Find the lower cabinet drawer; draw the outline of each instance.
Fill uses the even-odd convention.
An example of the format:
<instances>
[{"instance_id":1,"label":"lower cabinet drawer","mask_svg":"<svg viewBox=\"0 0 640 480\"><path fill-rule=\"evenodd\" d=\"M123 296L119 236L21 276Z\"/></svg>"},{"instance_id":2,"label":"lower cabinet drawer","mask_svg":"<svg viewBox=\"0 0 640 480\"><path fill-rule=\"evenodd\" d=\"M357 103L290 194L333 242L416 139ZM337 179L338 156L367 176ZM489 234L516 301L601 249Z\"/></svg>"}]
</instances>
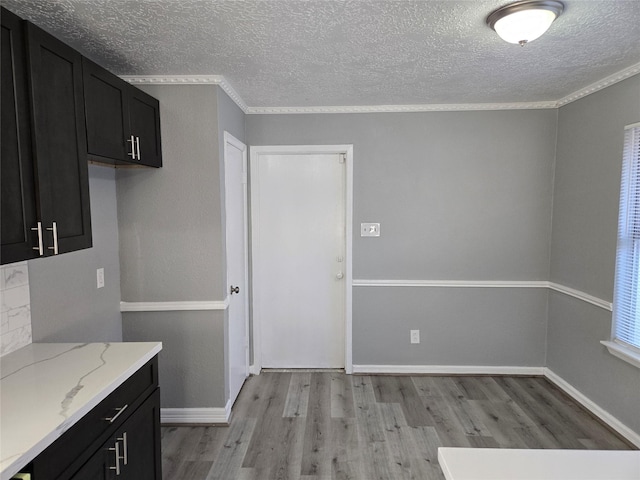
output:
<instances>
[{"instance_id":1,"label":"lower cabinet drawer","mask_svg":"<svg viewBox=\"0 0 640 480\"><path fill-rule=\"evenodd\" d=\"M72 478L77 471L86 464L109 438L126 422L151 394L158 390L158 362L156 356L135 373L37 457L32 461L32 480L64 480ZM87 478L103 478L101 477L83 477Z\"/></svg>"},{"instance_id":2,"label":"lower cabinet drawer","mask_svg":"<svg viewBox=\"0 0 640 480\"><path fill-rule=\"evenodd\" d=\"M161 455L159 422L160 416L160 392L157 388L151 395L98 450L76 473L71 476L69 480L104 480L108 479L129 480L161 480Z\"/></svg>"}]
</instances>

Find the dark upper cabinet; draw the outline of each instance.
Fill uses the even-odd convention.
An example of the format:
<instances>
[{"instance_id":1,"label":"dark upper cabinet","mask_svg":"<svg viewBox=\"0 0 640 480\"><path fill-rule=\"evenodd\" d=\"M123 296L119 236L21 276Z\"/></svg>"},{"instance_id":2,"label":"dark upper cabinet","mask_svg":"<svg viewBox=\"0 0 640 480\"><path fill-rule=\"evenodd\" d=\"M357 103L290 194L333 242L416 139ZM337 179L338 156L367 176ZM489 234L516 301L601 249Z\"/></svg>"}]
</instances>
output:
<instances>
[{"instance_id":1,"label":"dark upper cabinet","mask_svg":"<svg viewBox=\"0 0 640 480\"><path fill-rule=\"evenodd\" d=\"M87 59L83 57L83 77L85 101L86 127L87 145L89 157L99 161L106 161L113 160L121 162L128 160L127 155L131 153L131 147L127 148L125 137L129 130L127 90L128 84L124 81Z\"/></svg>"},{"instance_id":2,"label":"dark upper cabinet","mask_svg":"<svg viewBox=\"0 0 640 480\"><path fill-rule=\"evenodd\" d=\"M92 247L87 157L84 114L81 55L42 30L3 9L1 15L2 31L2 139L1 178L2 197L1 264L73 251Z\"/></svg>"},{"instance_id":3,"label":"dark upper cabinet","mask_svg":"<svg viewBox=\"0 0 640 480\"><path fill-rule=\"evenodd\" d=\"M36 170L37 187L45 249L56 254L92 247L88 170L82 78L82 61L79 53L32 24L27 23L27 36L32 105L32 133Z\"/></svg>"},{"instance_id":4,"label":"dark upper cabinet","mask_svg":"<svg viewBox=\"0 0 640 480\"><path fill-rule=\"evenodd\" d=\"M36 196L34 178L34 161L31 145L31 122L24 33L24 25L21 19L2 8L1 17L1 124L1 154L0 177L1 188L0 215L0 238L1 244L0 259L3 264L34 258L40 254L34 248L37 242L37 234L30 229L37 226Z\"/></svg>"},{"instance_id":5,"label":"dark upper cabinet","mask_svg":"<svg viewBox=\"0 0 640 480\"><path fill-rule=\"evenodd\" d=\"M161 168L162 164L160 129L160 116L158 100L143 92L89 60L85 58L83 62L83 74L85 101L87 146L90 159L102 162L121 164L137 164Z\"/></svg>"},{"instance_id":6,"label":"dark upper cabinet","mask_svg":"<svg viewBox=\"0 0 640 480\"><path fill-rule=\"evenodd\" d=\"M162 167L162 159L160 129L160 118L159 103L157 99L130 85L129 98L131 136L133 136L136 144L137 157L139 162L149 166L158 167Z\"/></svg>"}]
</instances>

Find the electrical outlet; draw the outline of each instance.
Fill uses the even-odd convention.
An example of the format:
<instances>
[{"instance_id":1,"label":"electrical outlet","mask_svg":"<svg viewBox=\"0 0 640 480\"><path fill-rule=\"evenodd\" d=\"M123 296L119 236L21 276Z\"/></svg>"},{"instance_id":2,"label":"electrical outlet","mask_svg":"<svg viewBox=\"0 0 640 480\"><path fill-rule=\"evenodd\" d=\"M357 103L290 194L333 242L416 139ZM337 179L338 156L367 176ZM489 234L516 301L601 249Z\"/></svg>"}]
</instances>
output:
<instances>
[{"instance_id":1,"label":"electrical outlet","mask_svg":"<svg viewBox=\"0 0 640 480\"><path fill-rule=\"evenodd\" d=\"M97 288L103 288L105 285L104 272L104 268L98 268L97 271Z\"/></svg>"},{"instance_id":2,"label":"electrical outlet","mask_svg":"<svg viewBox=\"0 0 640 480\"><path fill-rule=\"evenodd\" d=\"M380 223L361 223L361 237L380 237Z\"/></svg>"},{"instance_id":3,"label":"electrical outlet","mask_svg":"<svg viewBox=\"0 0 640 480\"><path fill-rule=\"evenodd\" d=\"M420 342L420 331L418 330L410 330L410 343L413 344L419 344Z\"/></svg>"}]
</instances>

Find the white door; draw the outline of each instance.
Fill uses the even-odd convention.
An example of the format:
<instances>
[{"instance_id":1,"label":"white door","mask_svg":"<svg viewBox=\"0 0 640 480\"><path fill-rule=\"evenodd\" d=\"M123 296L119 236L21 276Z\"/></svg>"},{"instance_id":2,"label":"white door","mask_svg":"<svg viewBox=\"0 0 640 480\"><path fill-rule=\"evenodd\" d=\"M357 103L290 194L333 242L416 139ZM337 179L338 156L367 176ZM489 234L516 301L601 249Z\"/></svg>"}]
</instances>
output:
<instances>
[{"instance_id":1,"label":"white door","mask_svg":"<svg viewBox=\"0 0 640 480\"><path fill-rule=\"evenodd\" d=\"M248 303L247 280L248 276L247 243L247 163L246 146L225 131L224 139L225 193L227 285L227 292L229 296L228 319L228 380L230 405L234 402L248 374L249 359L248 354Z\"/></svg>"},{"instance_id":2,"label":"white door","mask_svg":"<svg viewBox=\"0 0 640 480\"><path fill-rule=\"evenodd\" d=\"M345 199L346 172L344 154L332 153L278 153L257 155L252 161L252 220L254 307L255 317L260 323L261 366L267 368L343 368L345 364L345 254L346 250Z\"/></svg>"}]
</instances>

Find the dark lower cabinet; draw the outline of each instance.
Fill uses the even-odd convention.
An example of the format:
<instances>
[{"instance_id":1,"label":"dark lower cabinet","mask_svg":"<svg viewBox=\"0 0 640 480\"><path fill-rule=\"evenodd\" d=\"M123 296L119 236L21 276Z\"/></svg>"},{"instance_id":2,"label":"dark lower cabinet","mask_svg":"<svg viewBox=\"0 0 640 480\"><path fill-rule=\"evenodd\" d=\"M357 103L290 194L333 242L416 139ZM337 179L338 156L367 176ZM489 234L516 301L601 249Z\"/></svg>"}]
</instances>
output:
<instances>
[{"instance_id":1,"label":"dark lower cabinet","mask_svg":"<svg viewBox=\"0 0 640 480\"><path fill-rule=\"evenodd\" d=\"M158 367L157 356L145 365L88 413L43 452L34 459L30 466L33 480L97 480L110 479L161 480L160 405L160 390L158 386Z\"/></svg>"},{"instance_id":2,"label":"dark lower cabinet","mask_svg":"<svg viewBox=\"0 0 640 480\"><path fill-rule=\"evenodd\" d=\"M70 478L74 480L120 479L125 480L161 480L161 466L159 420L159 411L160 407L159 388L128 418L120 429Z\"/></svg>"}]
</instances>

